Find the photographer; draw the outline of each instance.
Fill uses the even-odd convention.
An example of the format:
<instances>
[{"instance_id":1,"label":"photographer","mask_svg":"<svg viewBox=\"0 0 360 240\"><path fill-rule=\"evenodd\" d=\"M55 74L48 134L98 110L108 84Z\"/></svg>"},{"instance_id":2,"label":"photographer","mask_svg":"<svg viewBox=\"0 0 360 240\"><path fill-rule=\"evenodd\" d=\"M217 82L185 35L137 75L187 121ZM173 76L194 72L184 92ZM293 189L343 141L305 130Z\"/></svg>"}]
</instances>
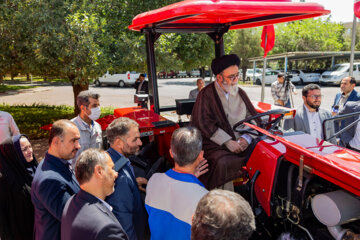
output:
<instances>
[{"instance_id":1,"label":"photographer","mask_svg":"<svg viewBox=\"0 0 360 240\"><path fill-rule=\"evenodd\" d=\"M289 76L286 76L286 78L284 73L279 73L278 76L277 81L273 82L271 85L271 91L273 99L274 99L275 105L290 108L291 106L290 100L290 96L291 92L295 94L296 95L297 93L295 87L291 81Z\"/></svg>"}]
</instances>

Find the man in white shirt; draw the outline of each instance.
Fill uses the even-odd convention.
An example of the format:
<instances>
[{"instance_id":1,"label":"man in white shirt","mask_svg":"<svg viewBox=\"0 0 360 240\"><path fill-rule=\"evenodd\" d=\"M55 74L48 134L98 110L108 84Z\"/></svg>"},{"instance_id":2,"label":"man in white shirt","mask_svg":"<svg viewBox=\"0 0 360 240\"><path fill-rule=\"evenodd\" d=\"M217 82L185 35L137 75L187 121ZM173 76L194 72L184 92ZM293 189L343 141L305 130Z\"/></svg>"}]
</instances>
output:
<instances>
[{"instance_id":1,"label":"man in white shirt","mask_svg":"<svg viewBox=\"0 0 360 240\"><path fill-rule=\"evenodd\" d=\"M6 139L16 135L20 134L20 132L12 116L8 112L0 111L0 144L4 142Z\"/></svg>"},{"instance_id":2,"label":"man in white shirt","mask_svg":"<svg viewBox=\"0 0 360 240\"><path fill-rule=\"evenodd\" d=\"M79 142L81 147L78 151L75 157L72 161L73 168L75 166L76 160L79 155L86 149L93 148L102 149L103 144L102 137L102 132L100 124L95 121L100 117L101 113L100 105L99 100L99 94L87 90L79 93L77 97L77 104L80 110L79 115L71 120L71 121L75 123L78 128L80 132L80 138Z\"/></svg>"},{"instance_id":3,"label":"man in white shirt","mask_svg":"<svg viewBox=\"0 0 360 240\"><path fill-rule=\"evenodd\" d=\"M304 87L302 91L302 96L304 104L296 110L296 114L295 119L287 120L284 126L285 130L289 129L293 129L295 131L301 131L319 139L324 139L324 134L322 128L322 124L324 120L332 117L330 111L320 108L322 96L320 86L316 84L309 84ZM327 138L334 134L334 122L329 122L326 126L325 130ZM330 141L331 143L336 144L336 139L332 138Z\"/></svg>"}]
</instances>

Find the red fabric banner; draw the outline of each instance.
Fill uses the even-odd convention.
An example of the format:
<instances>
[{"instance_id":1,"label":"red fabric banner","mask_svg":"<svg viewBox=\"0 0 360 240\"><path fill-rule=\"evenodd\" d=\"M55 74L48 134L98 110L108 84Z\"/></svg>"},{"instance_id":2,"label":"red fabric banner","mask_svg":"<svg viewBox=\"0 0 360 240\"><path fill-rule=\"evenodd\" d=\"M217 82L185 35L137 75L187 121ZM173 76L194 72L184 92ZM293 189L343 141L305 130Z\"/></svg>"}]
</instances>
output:
<instances>
[{"instance_id":1,"label":"red fabric banner","mask_svg":"<svg viewBox=\"0 0 360 240\"><path fill-rule=\"evenodd\" d=\"M354 5L354 13L356 17L360 18L360 0L355 0Z\"/></svg>"},{"instance_id":2,"label":"red fabric banner","mask_svg":"<svg viewBox=\"0 0 360 240\"><path fill-rule=\"evenodd\" d=\"M268 26L264 26L263 29L261 38L262 42L261 43L261 47L264 48L264 58L266 57L268 52L271 51L275 44L275 34L274 25L266 25Z\"/></svg>"}]
</instances>

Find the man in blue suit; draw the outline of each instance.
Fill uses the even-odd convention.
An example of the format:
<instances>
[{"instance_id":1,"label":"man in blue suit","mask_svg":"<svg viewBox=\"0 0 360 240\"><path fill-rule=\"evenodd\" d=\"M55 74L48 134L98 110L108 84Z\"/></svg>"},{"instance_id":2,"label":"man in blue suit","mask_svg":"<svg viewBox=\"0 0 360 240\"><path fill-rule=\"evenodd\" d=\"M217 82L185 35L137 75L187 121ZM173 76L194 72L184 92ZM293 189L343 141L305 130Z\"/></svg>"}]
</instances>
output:
<instances>
[{"instance_id":1,"label":"man in blue suit","mask_svg":"<svg viewBox=\"0 0 360 240\"><path fill-rule=\"evenodd\" d=\"M63 209L68 199L74 194L79 191L80 188L71 168L71 164L70 160L75 156L80 146L79 142L80 134L78 129L74 123L68 120L59 120L54 123L50 132L49 143L50 147L43 160L39 165L33 179L31 191L31 196L35 211L34 235L36 240L60 239L60 223Z\"/></svg>"},{"instance_id":2,"label":"man in blue suit","mask_svg":"<svg viewBox=\"0 0 360 240\"><path fill-rule=\"evenodd\" d=\"M336 94L333 106L332 107L333 111L332 114L333 116L343 109L346 103L352 101L359 101L360 99L360 94L354 89L356 85L356 81L354 77L349 76L342 79L340 84L341 92L341 93Z\"/></svg>"},{"instance_id":3,"label":"man in blue suit","mask_svg":"<svg viewBox=\"0 0 360 240\"><path fill-rule=\"evenodd\" d=\"M140 138L140 134L137 122L128 118L117 118L108 127L106 131L107 138L111 147L107 151L111 157L115 165L115 169L118 173L118 177L115 182L115 192L106 198L106 200L113 208L113 212L131 240L139 240L144 239L144 232L147 221L145 207L140 195L139 188L143 190L142 185L147 183L146 178L135 178L134 171L127 157L136 153L142 144Z\"/></svg>"},{"instance_id":4,"label":"man in blue suit","mask_svg":"<svg viewBox=\"0 0 360 240\"><path fill-rule=\"evenodd\" d=\"M124 230L112 212L111 206L104 201L105 197L114 192L114 184L118 174L114 169L114 163L108 154L101 150L89 148L82 153L77 160L75 168L76 176L81 188L79 192L71 197L64 207L61 224L61 239L66 240L77 240L82 239L91 240L114 239L128 239Z\"/></svg>"}]
</instances>

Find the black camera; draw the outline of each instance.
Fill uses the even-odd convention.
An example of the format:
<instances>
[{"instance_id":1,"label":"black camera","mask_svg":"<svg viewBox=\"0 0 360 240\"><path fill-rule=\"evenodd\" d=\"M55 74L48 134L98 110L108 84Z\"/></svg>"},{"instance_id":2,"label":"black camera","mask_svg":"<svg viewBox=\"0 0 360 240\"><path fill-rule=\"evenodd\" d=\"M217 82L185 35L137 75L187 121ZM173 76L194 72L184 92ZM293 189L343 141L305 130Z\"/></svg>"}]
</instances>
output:
<instances>
[{"instance_id":1,"label":"black camera","mask_svg":"<svg viewBox=\"0 0 360 240\"><path fill-rule=\"evenodd\" d=\"M284 79L286 82L290 82L292 77L293 77L293 75L287 72L284 77Z\"/></svg>"}]
</instances>

